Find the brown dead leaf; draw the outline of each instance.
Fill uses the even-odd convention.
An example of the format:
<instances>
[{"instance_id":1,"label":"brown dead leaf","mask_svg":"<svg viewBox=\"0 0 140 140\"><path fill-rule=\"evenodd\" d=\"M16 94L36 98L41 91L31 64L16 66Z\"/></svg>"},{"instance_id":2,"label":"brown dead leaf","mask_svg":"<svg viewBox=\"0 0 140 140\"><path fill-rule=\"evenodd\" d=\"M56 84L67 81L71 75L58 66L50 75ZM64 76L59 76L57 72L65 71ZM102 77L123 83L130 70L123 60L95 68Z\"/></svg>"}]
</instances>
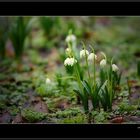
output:
<instances>
[{"instance_id":1,"label":"brown dead leaf","mask_svg":"<svg viewBox=\"0 0 140 140\"><path fill-rule=\"evenodd\" d=\"M115 90L120 91L121 91L121 86L117 86L116 85Z\"/></svg>"},{"instance_id":2,"label":"brown dead leaf","mask_svg":"<svg viewBox=\"0 0 140 140\"><path fill-rule=\"evenodd\" d=\"M127 81L129 86L131 87L135 85L136 83L137 85L137 81L135 80L129 80Z\"/></svg>"},{"instance_id":3,"label":"brown dead leaf","mask_svg":"<svg viewBox=\"0 0 140 140\"><path fill-rule=\"evenodd\" d=\"M40 97L34 97L31 93L30 95L30 99L32 104L39 103L37 102L42 101Z\"/></svg>"},{"instance_id":4,"label":"brown dead leaf","mask_svg":"<svg viewBox=\"0 0 140 140\"><path fill-rule=\"evenodd\" d=\"M90 39L93 35L93 33L91 32L85 32L84 37L86 39Z\"/></svg>"},{"instance_id":5,"label":"brown dead leaf","mask_svg":"<svg viewBox=\"0 0 140 140\"><path fill-rule=\"evenodd\" d=\"M37 97L33 99L32 102L33 109L38 112L48 113L48 108L46 104L44 103L40 97Z\"/></svg>"},{"instance_id":6,"label":"brown dead leaf","mask_svg":"<svg viewBox=\"0 0 140 140\"><path fill-rule=\"evenodd\" d=\"M125 116L124 118L126 122L134 122L139 123L140 121L140 117L138 116Z\"/></svg>"},{"instance_id":7,"label":"brown dead leaf","mask_svg":"<svg viewBox=\"0 0 140 140\"><path fill-rule=\"evenodd\" d=\"M62 109L60 110L63 110L69 107L69 104L67 102L63 102L59 104L55 107Z\"/></svg>"},{"instance_id":8,"label":"brown dead leaf","mask_svg":"<svg viewBox=\"0 0 140 140\"><path fill-rule=\"evenodd\" d=\"M59 109L63 110L69 107L70 105L69 101L66 99L60 99L55 103L54 107L55 105L55 108L61 108Z\"/></svg>"},{"instance_id":9,"label":"brown dead leaf","mask_svg":"<svg viewBox=\"0 0 140 140\"><path fill-rule=\"evenodd\" d=\"M48 113L48 109L46 104L43 102L38 102L38 103L33 106L35 107L33 107L35 111L39 112Z\"/></svg>"},{"instance_id":10,"label":"brown dead leaf","mask_svg":"<svg viewBox=\"0 0 140 140\"><path fill-rule=\"evenodd\" d=\"M12 124L17 123L22 123L23 121L22 116L19 114L17 114L17 115L12 122Z\"/></svg>"},{"instance_id":11,"label":"brown dead leaf","mask_svg":"<svg viewBox=\"0 0 140 140\"><path fill-rule=\"evenodd\" d=\"M5 112L1 115L0 116L0 123L10 123L12 119L12 118L9 112Z\"/></svg>"},{"instance_id":12,"label":"brown dead leaf","mask_svg":"<svg viewBox=\"0 0 140 140\"><path fill-rule=\"evenodd\" d=\"M8 41L6 45L6 56L10 57L14 57L15 56L14 49L10 41Z\"/></svg>"},{"instance_id":13,"label":"brown dead leaf","mask_svg":"<svg viewBox=\"0 0 140 140\"><path fill-rule=\"evenodd\" d=\"M111 123L120 123L124 122L124 121L123 117L115 117L117 118L113 118L111 121Z\"/></svg>"}]
</instances>

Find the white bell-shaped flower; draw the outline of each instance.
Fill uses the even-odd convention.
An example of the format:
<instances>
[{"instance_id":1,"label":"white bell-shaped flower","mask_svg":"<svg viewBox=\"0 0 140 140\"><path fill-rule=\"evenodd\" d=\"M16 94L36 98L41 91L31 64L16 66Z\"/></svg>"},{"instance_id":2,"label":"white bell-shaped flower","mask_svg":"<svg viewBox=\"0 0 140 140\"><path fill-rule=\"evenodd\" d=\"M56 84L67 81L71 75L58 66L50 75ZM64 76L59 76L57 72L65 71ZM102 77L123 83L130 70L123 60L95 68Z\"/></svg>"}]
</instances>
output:
<instances>
[{"instance_id":1,"label":"white bell-shaped flower","mask_svg":"<svg viewBox=\"0 0 140 140\"><path fill-rule=\"evenodd\" d=\"M66 58L64 62L64 65L67 66L73 66L76 62L77 64L77 60L74 58Z\"/></svg>"},{"instance_id":2,"label":"white bell-shaped flower","mask_svg":"<svg viewBox=\"0 0 140 140\"><path fill-rule=\"evenodd\" d=\"M66 42L68 43L77 41L76 40L76 36L72 34L68 35L66 38Z\"/></svg>"},{"instance_id":3,"label":"white bell-shaped flower","mask_svg":"<svg viewBox=\"0 0 140 140\"><path fill-rule=\"evenodd\" d=\"M80 51L80 58L85 58L87 54L87 58L89 54L88 50L84 50L84 49Z\"/></svg>"},{"instance_id":4,"label":"white bell-shaped flower","mask_svg":"<svg viewBox=\"0 0 140 140\"><path fill-rule=\"evenodd\" d=\"M93 54L95 53L90 53L88 57L88 61L94 61L94 59L97 60L97 55Z\"/></svg>"},{"instance_id":5,"label":"white bell-shaped flower","mask_svg":"<svg viewBox=\"0 0 140 140\"><path fill-rule=\"evenodd\" d=\"M100 62L100 67L103 68L105 67L107 63L106 60L107 59L102 59Z\"/></svg>"},{"instance_id":6,"label":"white bell-shaped flower","mask_svg":"<svg viewBox=\"0 0 140 140\"><path fill-rule=\"evenodd\" d=\"M116 72L117 71L119 70L118 66L114 64L112 64L112 71Z\"/></svg>"}]
</instances>

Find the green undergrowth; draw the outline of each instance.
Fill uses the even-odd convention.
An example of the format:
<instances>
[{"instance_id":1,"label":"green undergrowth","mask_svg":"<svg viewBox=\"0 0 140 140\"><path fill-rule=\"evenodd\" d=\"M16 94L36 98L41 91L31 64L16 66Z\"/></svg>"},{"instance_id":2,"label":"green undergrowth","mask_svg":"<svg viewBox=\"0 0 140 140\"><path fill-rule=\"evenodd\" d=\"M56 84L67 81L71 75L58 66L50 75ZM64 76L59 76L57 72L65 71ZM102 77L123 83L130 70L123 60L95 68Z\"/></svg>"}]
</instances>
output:
<instances>
[{"instance_id":1,"label":"green undergrowth","mask_svg":"<svg viewBox=\"0 0 140 140\"><path fill-rule=\"evenodd\" d=\"M26 109L22 110L22 113L21 114L24 119L28 121L27 122L31 123L39 121L47 118L47 115L45 113L37 112L32 109Z\"/></svg>"}]
</instances>

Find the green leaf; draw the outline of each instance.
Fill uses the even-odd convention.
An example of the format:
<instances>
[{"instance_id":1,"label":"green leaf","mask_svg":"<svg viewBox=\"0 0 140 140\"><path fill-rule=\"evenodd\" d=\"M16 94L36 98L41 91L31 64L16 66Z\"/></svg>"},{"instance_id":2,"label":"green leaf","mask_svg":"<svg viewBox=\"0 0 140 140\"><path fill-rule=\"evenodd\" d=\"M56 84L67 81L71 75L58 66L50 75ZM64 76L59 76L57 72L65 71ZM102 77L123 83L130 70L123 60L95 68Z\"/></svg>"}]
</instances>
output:
<instances>
[{"instance_id":1,"label":"green leaf","mask_svg":"<svg viewBox=\"0 0 140 140\"><path fill-rule=\"evenodd\" d=\"M100 85L98 90L100 91L98 91L100 95L102 93L102 89L103 91L105 87L106 86L108 81L107 80L102 84Z\"/></svg>"},{"instance_id":2,"label":"green leaf","mask_svg":"<svg viewBox=\"0 0 140 140\"><path fill-rule=\"evenodd\" d=\"M87 80L86 82L85 80L81 82L86 91L90 96L91 93L91 88L89 84L88 85Z\"/></svg>"},{"instance_id":3,"label":"green leaf","mask_svg":"<svg viewBox=\"0 0 140 140\"><path fill-rule=\"evenodd\" d=\"M137 63L137 74L140 78L140 59Z\"/></svg>"},{"instance_id":4,"label":"green leaf","mask_svg":"<svg viewBox=\"0 0 140 140\"><path fill-rule=\"evenodd\" d=\"M86 114L89 110L88 103L88 96L86 94L82 94L79 90L73 90L74 92L78 94L82 101L82 103Z\"/></svg>"},{"instance_id":5,"label":"green leaf","mask_svg":"<svg viewBox=\"0 0 140 140\"><path fill-rule=\"evenodd\" d=\"M84 98L82 93L78 90L72 90L82 99L80 100L85 100L82 98Z\"/></svg>"},{"instance_id":6,"label":"green leaf","mask_svg":"<svg viewBox=\"0 0 140 140\"><path fill-rule=\"evenodd\" d=\"M9 31L9 35L13 45L15 53L17 58L20 58L23 52L24 45L25 39L28 34L27 30L26 32L26 28L27 24L24 23L24 17L16 17L14 20L12 25Z\"/></svg>"}]
</instances>

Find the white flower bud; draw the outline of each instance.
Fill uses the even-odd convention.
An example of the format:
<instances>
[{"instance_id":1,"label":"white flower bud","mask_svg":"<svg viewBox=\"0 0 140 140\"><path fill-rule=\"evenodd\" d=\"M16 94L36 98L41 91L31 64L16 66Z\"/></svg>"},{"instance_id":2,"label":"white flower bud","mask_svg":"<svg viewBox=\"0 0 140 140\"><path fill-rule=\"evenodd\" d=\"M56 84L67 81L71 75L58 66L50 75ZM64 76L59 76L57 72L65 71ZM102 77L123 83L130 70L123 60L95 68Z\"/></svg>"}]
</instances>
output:
<instances>
[{"instance_id":1,"label":"white flower bud","mask_svg":"<svg viewBox=\"0 0 140 140\"><path fill-rule=\"evenodd\" d=\"M80 58L82 58L86 57L87 54L87 58L89 54L88 50L84 50L84 49L80 51Z\"/></svg>"},{"instance_id":2,"label":"white flower bud","mask_svg":"<svg viewBox=\"0 0 140 140\"><path fill-rule=\"evenodd\" d=\"M77 41L76 40L76 36L72 34L70 36L69 34L66 38L66 42L68 43Z\"/></svg>"},{"instance_id":3,"label":"white flower bud","mask_svg":"<svg viewBox=\"0 0 140 140\"><path fill-rule=\"evenodd\" d=\"M117 71L119 70L118 66L114 64L112 64L112 71L116 72Z\"/></svg>"},{"instance_id":4,"label":"white flower bud","mask_svg":"<svg viewBox=\"0 0 140 140\"><path fill-rule=\"evenodd\" d=\"M46 78L46 84L50 84L51 82L52 81L48 78Z\"/></svg>"},{"instance_id":5,"label":"white flower bud","mask_svg":"<svg viewBox=\"0 0 140 140\"><path fill-rule=\"evenodd\" d=\"M68 56L72 53L72 50L70 48L66 48L66 50L65 51Z\"/></svg>"},{"instance_id":6,"label":"white flower bud","mask_svg":"<svg viewBox=\"0 0 140 140\"><path fill-rule=\"evenodd\" d=\"M97 59L97 55L93 54L95 53L90 53L88 57L88 61L94 61L94 58L96 60Z\"/></svg>"},{"instance_id":7,"label":"white flower bud","mask_svg":"<svg viewBox=\"0 0 140 140\"><path fill-rule=\"evenodd\" d=\"M74 58L66 58L65 62L64 60L64 65L67 66L73 66L76 62L77 64L77 60Z\"/></svg>"},{"instance_id":8,"label":"white flower bud","mask_svg":"<svg viewBox=\"0 0 140 140\"><path fill-rule=\"evenodd\" d=\"M106 63L106 59L102 59L100 62L100 67L104 68L105 67L107 62Z\"/></svg>"}]
</instances>

